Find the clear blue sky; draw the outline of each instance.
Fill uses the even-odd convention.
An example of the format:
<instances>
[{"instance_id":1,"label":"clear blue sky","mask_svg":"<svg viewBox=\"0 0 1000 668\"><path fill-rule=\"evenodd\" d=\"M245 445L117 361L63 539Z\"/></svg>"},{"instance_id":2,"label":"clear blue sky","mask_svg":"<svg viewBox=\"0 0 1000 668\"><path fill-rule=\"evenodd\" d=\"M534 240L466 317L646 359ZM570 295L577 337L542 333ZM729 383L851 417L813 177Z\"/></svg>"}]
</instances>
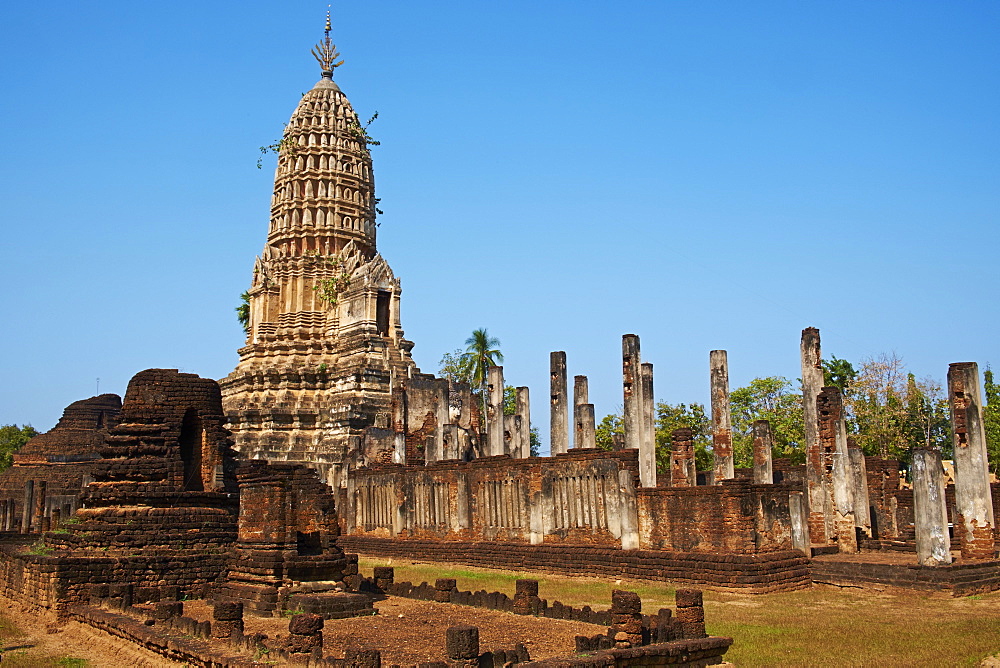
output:
<instances>
[{"instance_id":1,"label":"clear blue sky","mask_svg":"<svg viewBox=\"0 0 1000 668\"><path fill-rule=\"evenodd\" d=\"M430 372L478 326L501 338L507 381L533 390L533 416L547 441L548 352L566 350L570 375L588 374L598 418L620 406L620 334L639 333L645 360L655 363L655 396L672 402L708 400L708 351L728 349L733 388L765 374L797 378L800 329L819 326L825 354L854 360L894 350L918 376L943 377L950 361L1000 362L997 261L1000 209L1000 4L993 2L539 2L450 2L335 2L333 36L346 60L336 78L363 117L380 112L370 132L383 143L374 150L377 195L383 198L379 248L403 282L403 324L420 368ZM218 379L230 372L243 338L233 313L266 235L274 161L257 170L257 146L276 140L299 98L319 77L309 49L321 36L325 2L107 2L7 3L0 15L3 234L0 420L51 429L66 404L101 390L123 394L129 377L145 367L170 367Z\"/></svg>"}]
</instances>

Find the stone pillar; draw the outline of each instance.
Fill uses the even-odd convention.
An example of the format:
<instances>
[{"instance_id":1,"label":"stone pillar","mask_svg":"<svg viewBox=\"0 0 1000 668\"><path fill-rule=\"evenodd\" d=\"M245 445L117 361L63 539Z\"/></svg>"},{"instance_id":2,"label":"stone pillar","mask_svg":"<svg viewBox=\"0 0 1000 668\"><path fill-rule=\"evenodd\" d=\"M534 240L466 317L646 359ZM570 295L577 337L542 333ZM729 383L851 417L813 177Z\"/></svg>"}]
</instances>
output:
<instances>
[{"instance_id":1,"label":"stone pillar","mask_svg":"<svg viewBox=\"0 0 1000 668\"><path fill-rule=\"evenodd\" d=\"M611 625L608 630L607 636L615 642L615 648L623 649L641 645L643 633L641 606L641 600L638 594L629 591L613 590L610 612L611 618Z\"/></svg>"},{"instance_id":2,"label":"stone pillar","mask_svg":"<svg viewBox=\"0 0 1000 668\"><path fill-rule=\"evenodd\" d=\"M789 507L791 526L791 536L793 548L800 550L807 556L811 556L807 506L803 491L791 491L789 497Z\"/></svg>"},{"instance_id":3,"label":"stone pillar","mask_svg":"<svg viewBox=\"0 0 1000 668\"><path fill-rule=\"evenodd\" d=\"M639 337L633 334L625 334L622 341L623 369L623 424L625 449L639 449L641 441L642 425L641 365Z\"/></svg>"},{"instance_id":4,"label":"stone pillar","mask_svg":"<svg viewBox=\"0 0 1000 668\"><path fill-rule=\"evenodd\" d=\"M32 514L34 503L34 480L25 481L21 526L20 533L30 533L31 528Z\"/></svg>"},{"instance_id":5,"label":"stone pillar","mask_svg":"<svg viewBox=\"0 0 1000 668\"><path fill-rule=\"evenodd\" d=\"M434 459L431 461L438 461L446 458L445 451L445 426L452 422L450 415L449 392L449 382L446 378L437 380L436 395L436 428L434 434Z\"/></svg>"},{"instance_id":6,"label":"stone pillar","mask_svg":"<svg viewBox=\"0 0 1000 668\"><path fill-rule=\"evenodd\" d=\"M672 447L671 454L671 468L670 485L678 487L696 486L697 482L696 464L692 439L693 431L689 428L679 428L671 432Z\"/></svg>"},{"instance_id":7,"label":"stone pillar","mask_svg":"<svg viewBox=\"0 0 1000 668\"><path fill-rule=\"evenodd\" d=\"M515 583L515 595L513 601L513 610L514 614L523 615L528 615L537 614L540 607L540 600L538 596L538 580L528 579L518 579Z\"/></svg>"},{"instance_id":8,"label":"stone pillar","mask_svg":"<svg viewBox=\"0 0 1000 668\"><path fill-rule=\"evenodd\" d=\"M918 563L922 566L936 566L947 565L952 563L943 470L939 451L931 448L915 448L912 453L911 471L913 478L914 524Z\"/></svg>"},{"instance_id":9,"label":"stone pillar","mask_svg":"<svg viewBox=\"0 0 1000 668\"><path fill-rule=\"evenodd\" d=\"M487 437L489 448L489 455L500 455L505 453L504 440L503 407L504 382L502 366L492 366L488 368L487 389L487 404L486 408L487 416Z\"/></svg>"},{"instance_id":10,"label":"stone pillar","mask_svg":"<svg viewBox=\"0 0 1000 668\"><path fill-rule=\"evenodd\" d=\"M595 412L594 405L588 403L576 406L575 410L576 414L576 427L575 431L578 440L576 447L581 448L596 448L596 435Z\"/></svg>"},{"instance_id":11,"label":"stone pillar","mask_svg":"<svg viewBox=\"0 0 1000 668\"><path fill-rule=\"evenodd\" d=\"M995 550L993 532L995 522L989 478L988 462L982 418L983 400L977 363L950 363L947 380L953 429L956 516L954 531L960 543L962 559L993 559Z\"/></svg>"},{"instance_id":12,"label":"stone pillar","mask_svg":"<svg viewBox=\"0 0 1000 668\"><path fill-rule=\"evenodd\" d=\"M442 459L449 460L459 459L459 426L455 424L445 424L443 430Z\"/></svg>"},{"instance_id":13,"label":"stone pillar","mask_svg":"<svg viewBox=\"0 0 1000 668\"><path fill-rule=\"evenodd\" d=\"M858 549L855 529L856 525L854 514L854 478L847 446L846 428L844 422L842 398L839 387L823 387L817 399L818 433L823 450L832 453L833 461L832 483L833 499L833 521L839 551L843 553L855 553Z\"/></svg>"},{"instance_id":14,"label":"stone pillar","mask_svg":"<svg viewBox=\"0 0 1000 668\"><path fill-rule=\"evenodd\" d=\"M656 476L656 462L655 419L653 385L653 365L649 363L642 363L640 369L640 381L642 408L641 434L639 446L639 461L640 487L655 487L657 483Z\"/></svg>"},{"instance_id":15,"label":"stone pillar","mask_svg":"<svg viewBox=\"0 0 1000 668\"><path fill-rule=\"evenodd\" d=\"M522 458L527 458L531 456L530 441L531 420L530 415L529 387L524 386L516 388L516 413L522 417L522 451L518 456Z\"/></svg>"},{"instance_id":16,"label":"stone pillar","mask_svg":"<svg viewBox=\"0 0 1000 668\"><path fill-rule=\"evenodd\" d=\"M758 420L752 423L753 441L753 480L755 484L773 484L772 457L772 451L774 443L770 422L766 420Z\"/></svg>"},{"instance_id":17,"label":"stone pillar","mask_svg":"<svg viewBox=\"0 0 1000 668\"><path fill-rule=\"evenodd\" d=\"M582 435L580 431L582 427L579 414L579 406L589 403L589 398L588 381L587 376L582 375L578 375L574 377L573 402L574 411L573 414L574 430L573 447L578 448L582 447Z\"/></svg>"},{"instance_id":18,"label":"stone pillar","mask_svg":"<svg viewBox=\"0 0 1000 668\"><path fill-rule=\"evenodd\" d=\"M554 455L567 452L568 448L568 421L566 356L565 351L550 352L550 392L551 406L550 429L550 454Z\"/></svg>"},{"instance_id":19,"label":"stone pillar","mask_svg":"<svg viewBox=\"0 0 1000 668\"><path fill-rule=\"evenodd\" d=\"M522 416L516 415L503 415L504 431L504 451L513 458L520 458L523 447L521 439L524 432Z\"/></svg>"},{"instance_id":20,"label":"stone pillar","mask_svg":"<svg viewBox=\"0 0 1000 668\"><path fill-rule=\"evenodd\" d=\"M458 625L446 629L446 653L451 661L465 661L470 662L479 658L480 651L478 627L467 625Z\"/></svg>"},{"instance_id":21,"label":"stone pillar","mask_svg":"<svg viewBox=\"0 0 1000 668\"><path fill-rule=\"evenodd\" d=\"M324 626L324 619L320 614L306 613L292 615L288 627L289 635L285 641L285 645L288 652L294 654L304 654L311 653L318 648L322 651L323 643L323 637L322 630Z\"/></svg>"},{"instance_id":22,"label":"stone pillar","mask_svg":"<svg viewBox=\"0 0 1000 668\"><path fill-rule=\"evenodd\" d=\"M638 549L639 545L638 526L638 512L637 501L632 472L626 469L618 471L619 485L619 503L618 507L622 549Z\"/></svg>"},{"instance_id":23,"label":"stone pillar","mask_svg":"<svg viewBox=\"0 0 1000 668\"><path fill-rule=\"evenodd\" d=\"M862 529L868 537L872 537L871 512L865 456L861 448L857 446L852 438L846 439L853 483L854 511L856 526Z\"/></svg>"},{"instance_id":24,"label":"stone pillar","mask_svg":"<svg viewBox=\"0 0 1000 668\"><path fill-rule=\"evenodd\" d=\"M713 427L714 474L714 484L720 484L722 480L732 479L735 475L732 446L727 352L723 350L710 351L711 391L711 407Z\"/></svg>"},{"instance_id":25,"label":"stone pillar","mask_svg":"<svg viewBox=\"0 0 1000 668\"><path fill-rule=\"evenodd\" d=\"M702 591L694 589L677 589L675 594L676 620L681 628L680 636L684 639L694 639L706 637Z\"/></svg>"},{"instance_id":26,"label":"stone pillar","mask_svg":"<svg viewBox=\"0 0 1000 668\"><path fill-rule=\"evenodd\" d=\"M213 607L213 619L211 627L212 637L218 639L227 639L244 634L244 607L242 602L216 601Z\"/></svg>"},{"instance_id":27,"label":"stone pillar","mask_svg":"<svg viewBox=\"0 0 1000 668\"><path fill-rule=\"evenodd\" d=\"M826 481L826 468L824 454L820 445L816 407L816 400L824 384L824 377L821 359L820 338L819 329L810 327L802 330L800 349L803 397L804 430L806 450L806 476L808 496L809 530L811 543L825 545L830 542L832 534L828 516L828 493Z\"/></svg>"}]
</instances>

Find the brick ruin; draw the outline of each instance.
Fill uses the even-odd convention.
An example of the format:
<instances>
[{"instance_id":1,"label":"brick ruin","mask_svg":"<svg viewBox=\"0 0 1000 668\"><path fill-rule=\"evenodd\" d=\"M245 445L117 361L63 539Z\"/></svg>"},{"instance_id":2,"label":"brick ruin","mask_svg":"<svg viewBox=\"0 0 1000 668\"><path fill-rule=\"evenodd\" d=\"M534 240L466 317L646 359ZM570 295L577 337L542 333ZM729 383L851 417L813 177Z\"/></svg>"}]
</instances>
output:
<instances>
[{"instance_id":1,"label":"brick ruin","mask_svg":"<svg viewBox=\"0 0 1000 668\"><path fill-rule=\"evenodd\" d=\"M246 342L235 370L219 382L172 370L148 369L132 378L123 400L108 394L72 403L54 429L29 441L0 478L0 584L5 595L56 610L98 599L128 610L137 591L211 598L220 611L216 626L239 640L234 606L260 616L293 611L328 619L374 613L353 552L516 569L656 580L759 593L797 589L817 582L880 583L969 594L1000 588L995 520L998 498L988 479L978 366L953 363L947 380L957 462L954 485L944 484L939 452L915 450L912 490L900 485L898 462L865 456L846 434L842 396L836 387L824 387L819 330L802 331L801 349L806 464L771 458L773 436L766 420L753 424L753 468L734 468L727 351L710 351L713 470L697 473L690 428L672 432L669 468L657 472L652 365L642 361L638 335L622 336L623 438L611 453L595 448L595 418L586 376L575 376L570 396L565 351L550 353L550 457L531 457L528 388L517 388L515 415L503 415L503 367L490 367L483 406L468 386L418 372L400 323L400 283L376 248L376 207L370 154L356 114L336 83L329 60L318 83L303 96L291 118L278 160L268 236L253 271ZM598 650L635 648L650 635L630 597L621 597L609 613L619 630L580 645ZM870 554L905 554L905 564L865 560Z\"/></svg>"}]
</instances>

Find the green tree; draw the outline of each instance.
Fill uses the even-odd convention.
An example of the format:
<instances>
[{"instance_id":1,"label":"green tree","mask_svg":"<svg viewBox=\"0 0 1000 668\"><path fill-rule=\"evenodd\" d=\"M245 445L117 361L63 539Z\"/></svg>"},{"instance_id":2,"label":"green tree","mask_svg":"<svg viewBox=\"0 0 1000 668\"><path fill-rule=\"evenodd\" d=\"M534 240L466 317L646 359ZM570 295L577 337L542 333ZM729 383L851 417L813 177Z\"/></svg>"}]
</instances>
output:
<instances>
[{"instance_id":1,"label":"green tree","mask_svg":"<svg viewBox=\"0 0 1000 668\"><path fill-rule=\"evenodd\" d=\"M624 432L623 419L620 413L606 415L596 427L595 430L595 442L597 447L607 451L611 451L615 449L617 444L623 443L624 437Z\"/></svg>"},{"instance_id":2,"label":"green tree","mask_svg":"<svg viewBox=\"0 0 1000 668\"><path fill-rule=\"evenodd\" d=\"M29 425L25 425L20 427L14 424L0 426L0 471L5 470L11 466L13 461L13 455L26 443L33 437L39 434L34 428Z\"/></svg>"},{"instance_id":3,"label":"green tree","mask_svg":"<svg viewBox=\"0 0 1000 668\"><path fill-rule=\"evenodd\" d=\"M825 385L838 387L845 396L848 394L851 384L858 375L857 371L849 361L832 356L830 360L823 360L822 363L824 374L824 381Z\"/></svg>"},{"instance_id":4,"label":"green tree","mask_svg":"<svg viewBox=\"0 0 1000 668\"><path fill-rule=\"evenodd\" d=\"M906 407L905 429L909 448L920 447L932 447L941 451L944 458L949 458L952 450L949 409L941 385L930 379L917 380L913 373L908 373L904 400ZM908 452L903 458L908 461Z\"/></svg>"},{"instance_id":5,"label":"green tree","mask_svg":"<svg viewBox=\"0 0 1000 668\"><path fill-rule=\"evenodd\" d=\"M792 383L783 377L754 378L747 386L733 390L730 394L734 459L736 467L749 467L753 465L753 421L769 420L774 438L773 457L788 457L796 464L805 462L803 416L801 395L792 391Z\"/></svg>"},{"instance_id":6,"label":"green tree","mask_svg":"<svg viewBox=\"0 0 1000 668\"><path fill-rule=\"evenodd\" d=\"M993 372L988 366L984 374L984 384L986 404L983 411L983 420L989 460L990 470L995 474L1000 472L1000 385L995 384Z\"/></svg>"},{"instance_id":7,"label":"green tree","mask_svg":"<svg viewBox=\"0 0 1000 668\"><path fill-rule=\"evenodd\" d=\"M249 334L250 322L250 310L249 302L250 298L249 293L246 291L240 295L241 304L235 308L238 320L245 333Z\"/></svg>"},{"instance_id":8,"label":"green tree","mask_svg":"<svg viewBox=\"0 0 1000 668\"><path fill-rule=\"evenodd\" d=\"M464 355L470 368L470 379L472 384L481 390L485 388L488 368L502 363L504 358L499 349L500 343L498 338L490 336L485 328L474 330L465 343L467 347Z\"/></svg>"},{"instance_id":9,"label":"green tree","mask_svg":"<svg viewBox=\"0 0 1000 668\"><path fill-rule=\"evenodd\" d=\"M695 452L696 469L700 471L712 470L713 464L713 457L711 449L711 421L706 413L704 405L699 403L685 404L670 404L661 401L656 404L655 438L656 442L656 468L663 473L669 473L672 444L671 432L680 428L688 428L692 430L692 440Z\"/></svg>"},{"instance_id":10,"label":"green tree","mask_svg":"<svg viewBox=\"0 0 1000 668\"><path fill-rule=\"evenodd\" d=\"M469 363L470 359L462 350L458 349L450 353L445 353L439 363L439 368L438 375L443 378L446 378L454 382L465 383L471 385L471 369Z\"/></svg>"}]
</instances>

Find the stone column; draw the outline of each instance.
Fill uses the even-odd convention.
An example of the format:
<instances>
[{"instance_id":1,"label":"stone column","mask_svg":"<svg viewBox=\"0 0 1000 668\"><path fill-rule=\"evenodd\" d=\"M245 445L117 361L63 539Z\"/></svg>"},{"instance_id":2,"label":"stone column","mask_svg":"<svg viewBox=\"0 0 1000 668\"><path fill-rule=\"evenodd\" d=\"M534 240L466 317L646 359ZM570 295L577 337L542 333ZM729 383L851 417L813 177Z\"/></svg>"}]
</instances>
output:
<instances>
[{"instance_id":1,"label":"stone column","mask_svg":"<svg viewBox=\"0 0 1000 668\"><path fill-rule=\"evenodd\" d=\"M913 477L914 523L918 563L922 566L934 566L947 565L952 563L944 481L940 453L933 448L914 448L912 455L911 470Z\"/></svg>"},{"instance_id":2,"label":"stone column","mask_svg":"<svg viewBox=\"0 0 1000 668\"><path fill-rule=\"evenodd\" d=\"M504 451L513 458L519 458L523 449L521 439L524 431L523 426L523 421L521 415L503 415L504 429Z\"/></svg>"},{"instance_id":3,"label":"stone column","mask_svg":"<svg viewBox=\"0 0 1000 668\"><path fill-rule=\"evenodd\" d=\"M993 533L995 522L989 478L987 453L982 420L983 403L978 366L975 362L950 364L948 374L949 405L952 417L954 452L956 517L954 530L959 540L963 559L993 559L995 550Z\"/></svg>"},{"instance_id":4,"label":"stone column","mask_svg":"<svg viewBox=\"0 0 1000 668\"><path fill-rule=\"evenodd\" d=\"M806 474L808 497L808 513L809 531L811 543L824 545L829 543L832 535L828 518L828 492L826 482L826 470L824 458L819 439L816 400L824 384L824 377L821 359L820 338L819 329L810 327L802 330L800 351L803 397L804 430L806 450Z\"/></svg>"},{"instance_id":5,"label":"stone column","mask_svg":"<svg viewBox=\"0 0 1000 668\"><path fill-rule=\"evenodd\" d=\"M530 432L531 426L529 392L529 388L525 386L516 388L516 413L521 416L523 433L522 438L522 451L518 456L522 458L527 458L531 456L530 443Z\"/></svg>"},{"instance_id":6,"label":"stone column","mask_svg":"<svg viewBox=\"0 0 1000 668\"><path fill-rule=\"evenodd\" d=\"M672 447L671 456L671 475L670 486L681 487L696 486L697 480L693 443L693 431L689 428L679 428L671 432Z\"/></svg>"},{"instance_id":7,"label":"stone column","mask_svg":"<svg viewBox=\"0 0 1000 668\"><path fill-rule=\"evenodd\" d=\"M25 481L20 533L30 533L32 516L32 512L34 504L34 480Z\"/></svg>"},{"instance_id":8,"label":"stone column","mask_svg":"<svg viewBox=\"0 0 1000 668\"><path fill-rule=\"evenodd\" d=\"M711 407L713 427L714 475L714 484L719 484L722 480L734 478L735 474L732 447L727 352L723 350L710 351L711 391Z\"/></svg>"},{"instance_id":9,"label":"stone column","mask_svg":"<svg viewBox=\"0 0 1000 668\"><path fill-rule=\"evenodd\" d=\"M489 454L493 456L505 454L504 439L503 406L504 383L502 366L492 366L488 368L487 389L487 440L489 447Z\"/></svg>"},{"instance_id":10,"label":"stone column","mask_svg":"<svg viewBox=\"0 0 1000 668\"><path fill-rule=\"evenodd\" d=\"M574 430L573 447L578 448L582 447L581 442L582 435L580 431L582 427L579 414L579 407L589 402L588 380L586 375L578 375L574 377L573 402L573 414Z\"/></svg>"},{"instance_id":11,"label":"stone column","mask_svg":"<svg viewBox=\"0 0 1000 668\"><path fill-rule=\"evenodd\" d=\"M596 448L596 430L594 405L588 403L577 406L575 410L577 416L576 431L578 441L576 447L581 448Z\"/></svg>"},{"instance_id":12,"label":"stone column","mask_svg":"<svg viewBox=\"0 0 1000 668\"><path fill-rule=\"evenodd\" d=\"M550 353L550 389L551 407L550 430L550 454L554 455L567 452L568 448L568 422L567 389L566 354L561 351Z\"/></svg>"},{"instance_id":13,"label":"stone column","mask_svg":"<svg viewBox=\"0 0 1000 668\"><path fill-rule=\"evenodd\" d=\"M657 483L656 477L655 424L653 390L653 365L649 363L642 363L640 369L640 380L642 409L641 436L639 446L639 461L640 487L655 487Z\"/></svg>"},{"instance_id":14,"label":"stone column","mask_svg":"<svg viewBox=\"0 0 1000 668\"><path fill-rule=\"evenodd\" d=\"M791 535L793 548L800 550L807 556L811 556L808 522L808 515L803 491L791 491L789 497L789 509L791 524Z\"/></svg>"},{"instance_id":15,"label":"stone column","mask_svg":"<svg viewBox=\"0 0 1000 668\"><path fill-rule=\"evenodd\" d=\"M625 334L622 341L623 367L623 422L625 449L639 449L642 429L641 377L639 337L633 334Z\"/></svg>"},{"instance_id":16,"label":"stone column","mask_svg":"<svg viewBox=\"0 0 1000 668\"><path fill-rule=\"evenodd\" d=\"M632 549L638 549L639 545L638 526L638 512L637 501L632 472L626 469L618 471L619 493L619 505L618 505L621 536L621 546L623 550Z\"/></svg>"},{"instance_id":17,"label":"stone column","mask_svg":"<svg viewBox=\"0 0 1000 668\"><path fill-rule=\"evenodd\" d=\"M445 424L443 430L443 441L442 458L446 460L453 460L459 458L459 427L455 424Z\"/></svg>"},{"instance_id":18,"label":"stone column","mask_svg":"<svg viewBox=\"0 0 1000 668\"><path fill-rule=\"evenodd\" d=\"M871 512L865 456L861 448L857 446L852 438L846 439L853 483L854 511L856 526L862 529L868 537L872 537Z\"/></svg>"},{"instance_id":19,"label":"stone column","mask_svg":"<svg viewBox=\"0 0 1000 668\"><path fill-rule=\"evenodd\" d=\"M832 453L833 459L832 485L833 489L833 518L836 537L839 551L843 553L857 553L856 524L854 513L854 478L846 442L846 430L843 417L843 405L840 389L836 387L824 387L817 398L818 433L823 450Z\"/></svg>"},{"instance_id":20,"label":"stone column","mask_svg":"<svg viewBox=\"0 0 1000 668\"><path fill-rule=\"evenodd\" d=\"M753 480L755 484L773 484L772 457L772 451L774 442L770 422L766 420L758 420L752 423L753 443Z\"/></svg>"},{"instance_id":21,"label":"stone column","mask_svg":"<svg viewBox=\"0 0 1000 668\"><path fill-rule=\"evenodd\" d=\"M452 422L450 416L449 393L449 381L446 379L441 379L437 381L436 394L436 427L434 435L434 461L446 458L445 451L445 426Z\"/></svg>"}]
</instances>

